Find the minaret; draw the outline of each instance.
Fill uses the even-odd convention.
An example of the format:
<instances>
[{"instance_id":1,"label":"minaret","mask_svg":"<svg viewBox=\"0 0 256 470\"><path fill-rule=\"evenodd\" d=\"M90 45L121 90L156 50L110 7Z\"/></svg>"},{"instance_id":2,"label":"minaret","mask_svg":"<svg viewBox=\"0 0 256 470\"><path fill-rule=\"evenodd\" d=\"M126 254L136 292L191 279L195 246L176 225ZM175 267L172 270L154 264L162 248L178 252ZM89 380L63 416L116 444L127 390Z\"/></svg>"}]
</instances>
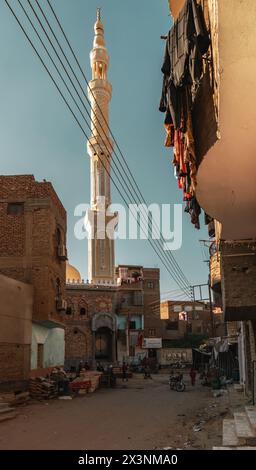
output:
<instances>
[{"instance_id":1,"label":"minaret","mask_svg":"<svg viewBox=\"0 0 256 470\"><path fill-rule=\"evenodd\" d=\"M97 19L94 28L95 34L93 48L90 54L90 59L92 71L92 79L89 83L88 92L92 108L91 115L91 126L92 134L87 145L87 150L91 160L91 209L87 215L87 221L89 221L91 232L91 239L88 240L88 275L90 282L97 283L113 283L115 276L114 240L109 239L106 230L107 225L116 217L116 214L108 214L106 217L106 210L111 203L110 179L111 163L113 148L113 143L109 136L109 105L112 95L112 87L107 78L109 62L109 56L105 46L104 31L104 27L101 18L101 10L97 8Z\"/></svg>"}]
</instances>

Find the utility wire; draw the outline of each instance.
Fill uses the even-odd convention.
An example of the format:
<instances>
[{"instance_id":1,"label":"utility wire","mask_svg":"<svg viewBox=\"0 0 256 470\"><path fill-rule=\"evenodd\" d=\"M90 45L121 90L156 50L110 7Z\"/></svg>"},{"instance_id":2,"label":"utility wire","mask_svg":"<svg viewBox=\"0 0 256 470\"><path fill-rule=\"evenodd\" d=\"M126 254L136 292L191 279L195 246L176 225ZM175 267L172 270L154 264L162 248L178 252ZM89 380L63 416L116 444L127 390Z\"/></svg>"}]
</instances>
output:
<instances>
[{"instance_id":1,"label":"utility wire","mask_svg":"<svg viewBox=\"0 0 256 470\"><path fill-rule=\"evenodd\" d=\"M85 109L88 116L91 118L91 116L84 104L78 91L64 64L52 42L35 10L32 5L30 0L27 0L36 18L59 60L72 85L75 90L78 97L82 105ZM80 83L72 67L49 22L45 14L38 1L39 0L35 0L50 30L56 41L78 84L83 94L90 106L91 104ZM190 287L188 281L183 278L183 274L178 265L176 266L172 267L172 268L179 281L184 288L189 291ZM98 122L112 148L112 144L109 140L109 138L97 117L94 110L92 109L94 113L96 118L96 122ZM78 107L79 111L86 123L90 129L90 125L86 119L80 108L75 100L76 107ZM170 254L169 252L165 253L164 251L163 256L167 259ZM114 150L114 152L117 157L119 164L121 164L123 170L125 171L117 155ZM100 108L99 108L102 115L106 123L105 117ZM175 260L174 257L170 259L170 264ZM113 159L113 162L117 168L117 171L120 173L116 164ZM98 144L96 135L93 133L95 139ZM125 191L129 199L130 199L130 195ZM95 126L97 131L99 130L95 124ZM134 197L134 201L130 201L137 203ZM126 172L126 177L130 178L129 177ZM125 184L126 181L122 175ZM162 246L160 244L160 249L162 250ZM152 221L151 223L151 230L152 228ZM104 153L102 146L101 149ZM75 98L71 95L73 99ZM93 98L97 101L95 97ZM118 178L118 179L120 183L120 179ZM132 195L134 191L134 187L133 190ZM89 84L87 80L88 86Z\"/></svg>"},{"instance_id":2,"label":"utility wire","mask_svg":"<svg viewBox=\"0 0 256 470\"><path fill-rule=\"evenodd\" d=\"M92 118L84 103L73 81L57 51L50 38L41 21L32 5L30 0L27 1L44 33L48 40L70 81L77 95L89 118ZM81 85L66 56L66 55L57 38L38 1L36 0L41 12L42 13L49 28L61 50L61 51L67 62L70 68L84 95L90 106L91 106L90 102ZM185 283L180 274L172 265L172 269L175 275L178 279L185 289L189 291L190 286ZM90 125L81 110L72 94L72 99L73 99L88 127L90 130ZM97 144L99 145L103 154L105 150L102 147L97 140L97 136L92 132ZM134 201L130 200L130 194L125 190L126 195L130 201L137 203L134 197ZM109 137L106 135L105 130L101 127L110 145L113 146L109 141ZM111 179L110 174L103 163L101 159L100 160ZM167 253L163 252L164 259L167 259ZM123 186L123 184L117 175L118 182ZM118 173L120 173L114 159L113 162L117 168ZM123 180L126 185L126 181L121 174ZM161 251L162 247L159 241L157 240L160 246ZM95 131L98 131L97 126ZM146 235L145 231L142 232ZM51 55L50 57L51 61L52 61ZM116 175L115 169L114 171L115 175ZM177 282L176 278L174 282ZM22 8L24 12L24 8L22 7ZM68 86L65 84L66 88ZM100 126L102 124L99 122ZM118 160L120 164L120 160L118 159ZM96 119L97 121L97 114Z\"/></svg>"},{"instance_id":3,"label":"utility wire","mask_svg":"<svg viewBox=\"0 0 256 470\"><path fill-rule=\"evenodd\" d=\"M13 10L10 6L7 0L5 0L5 1L18 23L30 44L34 50L42 64L46 70L56 87L59 92L65 103L68 107L77 123L81 129L87 139L89 140L88 137L85 132L73 111L60 89L49 70L43 61L28 35L15 14ZM159 257L167 269L169 273L173 276L170 272L168 268L163 260L162 256L155 250L155 248L151 243L151 245L156 253ZM120 193L119 189L115 183L112 178L111 178L116 188L127 205L127 203L124 198L122 194ZM106 170L108 173L108 171L102 161L102 163ZM20 2L19 0L19 4L22 6ZM22 7L22 8L24 12L24 8ZM40 39L41 43L43 42ZM73 99L73 95L71 95L72 97ZM81 112L80 107L79 110ZM33 29L35 30L34 26ZM46 50L45 46L44 49ZM31 20L30 23L31 25ZM51 60L53 63L52 59Z\"/></svg>"},{"instance_id":4,"label":"utility wire","mask_svg":"<svg viewBox=\"0 0 256 470\"><path fill-rule=\"evenodd\" d=\"M45 29L33 6L32 5L30 0L27 0L35 16L48 40L59 60L72 85L75 90L77 95L89 118L91 118L91 115L85 106L83 101L73 81L57 51ZM39 0L35 0L49 28L55 39L73 74L83 94L90 106L91 104L80 83L70 63L51 26L45 14L38 1ZM176 275L180 282L186 290L190 287L183 279L182 276L175 266L172 266L175 275ZM90 130L90 124L86 119L80 108L75 100L75 103ZM98 122L102 130L111 146L112 146L111 142L109 141L109 137L106 133L99 120ZM130 194L125 190L126 195L131 202L138 203L133 196L133 202L130 198ZM168 253L163 252L163 255L168 262ZM113 162L119 174L120 172L114 159ZM99 146L99 142L97 142L97 136L92 132L95 139ZM117 158L120 165L121 163L118 157L114 150L114 152ZM96 123L98 120L94 110L92 110L94 112L96 119ZM118 177L117 177L122 187L123 184ZM121 176L126 185L126 181L122 175ZM159 241L157 240L160 246L161 251L162 247ZM103 149L100 145L103 154L105 149ZM99 129L95 126L97 131L99 132ZM72 97L74 101L74 97L72 96ZM143 211L143 216L145 215ZM102 114L104 118L105 119L104 115ZM169 261L172 263L172 260ZM152 229L152 222L151 227Z\"/></svg>"},{"instance_id":5,"label":"utility wire","mask_svg":"<svg viewBox=\"0 0 256 470\"><path fill-rule=\"evenodd\" d=\"M118 149L126 167L136 187L136 191L138 191L143 202L147 205L143 195L133 175L114 135L104 115L90 86L90 84L85 75L77 57L72 46L56 13L49 0L47 2L63 35L70 50L81 73L85 81L90 92L91 93L103 119L103 120L106 125L115 144ZM72 71L75 76L73 68L67 58L62 48L42 10L39 4L38 0L36 1L50 28L55 38ZM168 252L174 263L174 264L183 277L186 283L190 288L190 284L177 262L172 254ZM127 174L115 151L114 153L118 159L119 163L124 171L126 176L130 182L130 178ZM88 102L88 98L85 94L83 88L81 87L82 91L85 97ZM105 135L105 131L100 122L99 123ZM92 108L92 110L95 115L95 112ZM162 233L161 238L163 242ZM91 106L90 101L89 104Z\"/></svg>"}]
</instances>

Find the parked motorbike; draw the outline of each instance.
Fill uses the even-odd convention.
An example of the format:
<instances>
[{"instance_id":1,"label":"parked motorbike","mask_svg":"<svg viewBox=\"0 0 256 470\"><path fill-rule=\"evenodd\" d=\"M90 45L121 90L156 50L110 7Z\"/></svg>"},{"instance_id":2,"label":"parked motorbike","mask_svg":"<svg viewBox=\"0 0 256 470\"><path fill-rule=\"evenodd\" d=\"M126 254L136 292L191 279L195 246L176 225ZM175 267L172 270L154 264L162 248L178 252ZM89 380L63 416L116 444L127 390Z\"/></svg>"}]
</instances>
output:
<instances>
[{"instance_id":1,"label":"parked motorbike","mask_svg":"<svg viewBox=\"0 0 256 470\"><path fill-rule=\"evenodd\" d=\"M178 392L182 392L185 391L185 384L183 380L183 374L179 374L175 375L170 375L169 381L170 389Z\"/></svg>"}]
</instances>

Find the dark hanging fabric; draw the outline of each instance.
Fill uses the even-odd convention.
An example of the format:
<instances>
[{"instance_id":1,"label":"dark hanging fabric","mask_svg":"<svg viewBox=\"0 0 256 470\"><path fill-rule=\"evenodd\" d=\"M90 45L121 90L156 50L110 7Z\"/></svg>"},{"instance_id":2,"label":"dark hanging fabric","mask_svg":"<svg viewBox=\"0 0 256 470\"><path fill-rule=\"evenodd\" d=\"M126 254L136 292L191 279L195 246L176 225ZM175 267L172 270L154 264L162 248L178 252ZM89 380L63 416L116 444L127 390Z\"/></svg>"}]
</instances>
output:
<instances>
[{"instance_id":1,"label":"dark hanging fabric","mask_svg":"<svg viewBox=\"0 0 256 470\"><path fill-rule=\"evenodd\" d=\"M163 82L162 95L159 109L163 112L170 111L175 129L180 128L182 118L184 123L186 122L187 106L184 94L188 85L190 87L192 100L197 91L202 73L203 62L202 55L207 52L210 42L201 6L197 4L196 0L187 0L177 19L168 34L162 71L164 75Z\"/></svg>"},{"instance_id":2,"label":"dark hanging fabric","mask_svg":"<svg viewBox=\"0 0 256 470\"><path fill-rule=\"evenodd\" d=\"M165 146L174 148L173 162L179 188L183 190L183 199L186 203L185 211L190 214L191 221L198 230L200 226L200 217L201 209L195 196L197 164L193 131L192 114L193 106L203 73L203 56L208 50L210 42L201 5L195 0L187 0L176 21L167 36L164 60L162 68L163 78L162 92L159 110L166 113L164 125L166 130Z\"/></svg>"}]
</instances>

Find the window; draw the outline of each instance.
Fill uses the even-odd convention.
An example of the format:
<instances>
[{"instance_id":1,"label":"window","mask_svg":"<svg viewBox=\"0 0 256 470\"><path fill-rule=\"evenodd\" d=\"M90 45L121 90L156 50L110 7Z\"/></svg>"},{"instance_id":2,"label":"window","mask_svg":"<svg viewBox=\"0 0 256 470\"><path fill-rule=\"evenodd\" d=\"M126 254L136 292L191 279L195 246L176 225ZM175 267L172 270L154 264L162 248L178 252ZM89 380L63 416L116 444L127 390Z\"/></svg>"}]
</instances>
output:
<instances>
[{"instance_id":1,"label":"window","mask_svg":"<svg viewBox=\"0 0 256 470\"><path fill-rule=\"evenodd\" d=\"M186 305L184 309L186 312L191 312L193 310L192 306L190 306Z\"/></svg>"},{"instance_id":2,"label":"window","mask_svg":"<svg viewBox=\"0 0 256 470\"><path fill-rule=\"evenodd\" d=\"M86 310L83 306L81 309L80 307L80 314L81 316L85 316L86 314Z\"/></svg>"},{"instance_id":3,"label":"window","mask_svg":"<svg viewBox=\"0 0 256 470\"><path fill-rule=\"evenodd\" d=\"M173 310L173 311L177 313L182 311L182 306L180 305L174 305Z\"/></svg>"},{"instance_id":4,"label":"window","mask_svg":"<svg viewBox=\"0 0 256 470\"><path fill-rule=\"evenodd\" d=\"M134 330L136 329L136 321L130 321L129 324L129 329Z\"/></svg>"},{"instance_id":5,"label":"window","mask_svg":"<svg viewBox=\"0 0 256 470\"><path fill-rule=\"evenodd\" d=\"M154 289L154 282L151 281L147 283L147 287L150 289Z\"/></svg>"},{"instance_id":6,"label":"window","mask_svg":"<svg viewBox=\"0 0 256 470\"><path fill-rule=\"evenodd\" d=\"M71 307L67 307L66 311L66 315L72 315L72 308Z\"/></svg>"},{"instance_id":7,"label":"window","mask_svg":"<svg viewBox=\"0 0 256 470\"><path fill-rule=\"evenodd\" d=\"M169 321L168 323L167 321L166 329L169 330L178 330L179 326L179 325L178 321Z\"/></svg>"},{"instance_id":8,"label":"window","mask_svg":"<svg viewBox=\"0 0 256 470\"><path fill-rule=\"evenodd\" d=\"M149 336L151 337L155 337L156 335L156 329L149 329Z\"/></svg>"},{"instance_id":9,"label":"window","mask_svg":"<svg viewBox=\"0 0 256 470\"><path fill-rule=\"evenodd\" d=\"M22 215L24 212L24 203L8 203L7 210L7 214L10 215Z\"/></svg>"}]
</instances>

